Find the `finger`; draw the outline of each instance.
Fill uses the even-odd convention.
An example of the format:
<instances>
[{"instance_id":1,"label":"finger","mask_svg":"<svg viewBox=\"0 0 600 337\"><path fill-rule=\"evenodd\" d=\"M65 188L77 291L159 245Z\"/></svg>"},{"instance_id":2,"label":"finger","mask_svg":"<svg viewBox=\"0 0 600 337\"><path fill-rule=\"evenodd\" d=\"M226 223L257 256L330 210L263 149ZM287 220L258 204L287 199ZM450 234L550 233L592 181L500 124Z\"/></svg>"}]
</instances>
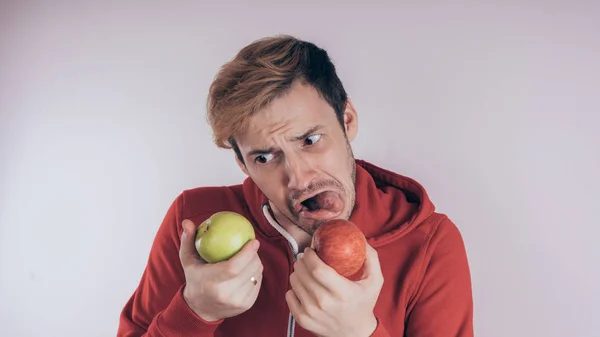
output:
<instances>
[{"instance_id":1,"label":"finger","mask_svg":"<svg viewBox=\"0 0 600 337\"><path fill-rule=\"evenodd\" d=\"M363 268L364 272L362 277L359 283L382 284L383 282L383 277L380 265L379 257L377 251L368 244L366 246L366 257L365 262Z\"/></svg>"},{"instance_id":2,"label":"finger","mask_svg":"<svg viewBox=\"0 0 600 337\"><path fill-rule=\"evenodd\" d=\"M204 263L197 252L194 241L195 241L196 226L191 220L187 219L182 222L183 231L181 238L180 249L179 254L180 258L183 268L199 263Z\"/></svg>"},{"instance_id":3,"label":"finger","mask_svg":"<svg viewBox=\"0 0 600 337\"><path fill-rule=\"evenodd\" d=\"M305 286L298 272L295 271L290 275L289 280L291 289L295 292L296 297L303 306L310 306L314 304L314 297L313 292L306 290L311 289L309 284Z\"/></svg>"},{"instance_id":4,"label":"finger","mask_svg":"<svg viewBox=\"0 0 600 337\"><path fill-rule=\"evenodd\" d=\"M321 260L313 249L306 247L303 258L307 270L313 279L327 291L334 293L338 293L338 291L348 286L348 280L344 277L338 274L336 271Z\"/></svg>"},{"instance_id":5,"label":"finger","mask_svg":"<svg viewBox=\"0 0 600 337\"><path fill-rule=\"evenodd\" d=\"M253 304L256 300L258 296L262 282L262 268L253 273L252 276L241 275L235 279L230 280L230 282L241 281L241 283L236 284L230 283L229 285L233 289L232 295L232 299L234 303L241 303L245 307L249 304Z\"/></svg>"},{"instance_id":6,"label":"finger","mask_svg":"<svg viewBox=\"0 0 600 337\"><path fill-rule=\"evenodd\" d=\"M252 278L258 279L258 277L262 275L263 270L263 266L258 254L255 253L253 258L250 262L240 273L230 280L231 286L237 288L242 288L246 290L246 292L250 292L254 286L253 282L250 282Z\"/></svg>"},{"instance_id":7,"label":"finger","mask_svg":"<svg viewBox=\"0 0 600 337\"><path fill-rule=\"evenodd\" d=\"M226 276L234 277L241 273L241 271L245 269L251 261L256 255L257 252L260 245L259 240L254 239L247 242L242 248L242 249L229 259L220 263L224 269Z\"/></svg>"},{"instance_id":8,"label":"finger","mask_svg":"<svg viewBox=\"0 0 600 337\"><path fill-rule=\"evenodd\" d=\"M317 299L325 295L329 291L313 277L311 270L309 270L303 257L294 264L294 271L290 276L290 283L300 301L304 304L314 304Z\"/></svg>"},{"instance_id":9,"label":"finger","mask_svg":"<svg viewBox=\"0 0 600 337\"><path fill-rule=\"evenodd\" d=\"M293 315L299 325L303 327L305 330L309 330L318 335L319 331L321 328L315 321L315 320L308 315L302 304L299 300L294 290L289 289L285 296L287 304L291 314Z\"/></svg>"},{"instance_id":10,"label":"finger","mask_svg":"<svg viewBox=\"0 0 600 337\"><path fill-rule=\"evenodd\" d=\"M250 302L254 303L256 300L258 296L262 283L263 277L262 273L253 277L257 280L255 285L252 281L252 279L248 280L245 281L252 285L246 296L245 301L246 303Z\"/></svg>"},{"instance_id":11,"label":"finger","mask_svg":"<svg viewBox=\"0 0 600 337\"><path fill-rule=\"evenodd\" d=\"M304 318L302 317L306 317L306 313L303 307L294 290L291 289L287 291L285 296L288 307L289 308L292 315L298 320Z\"/></svg>"}]
</instances>

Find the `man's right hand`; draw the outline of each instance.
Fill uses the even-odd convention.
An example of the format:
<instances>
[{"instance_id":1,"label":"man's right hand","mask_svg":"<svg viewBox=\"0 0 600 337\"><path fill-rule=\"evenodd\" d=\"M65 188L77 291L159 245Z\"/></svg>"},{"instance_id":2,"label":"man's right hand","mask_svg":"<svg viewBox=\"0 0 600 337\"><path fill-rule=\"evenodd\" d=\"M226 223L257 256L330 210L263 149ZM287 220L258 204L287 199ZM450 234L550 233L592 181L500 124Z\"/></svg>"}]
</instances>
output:
<instances>
[{"instance_id":1,"label":"man's right hand","mask_svg":"<svg viewBox=\"0 0 600 337\"><path fill-rule=\"evenodd\" d=\"M186 282L183 292L184 298L188 305L200 318L210 322L238 315L250 309L257 299L262 280L263 266L257 253L259 243L256 239L249 242L234 256L226 261L210 264L201 259L195 248L194 240L196 231L196 227L191 220L183 220L183 232L181 240L180 259L184 270ZM257 281L254 285L253 278Z\"/></svg>"}]
</instances>

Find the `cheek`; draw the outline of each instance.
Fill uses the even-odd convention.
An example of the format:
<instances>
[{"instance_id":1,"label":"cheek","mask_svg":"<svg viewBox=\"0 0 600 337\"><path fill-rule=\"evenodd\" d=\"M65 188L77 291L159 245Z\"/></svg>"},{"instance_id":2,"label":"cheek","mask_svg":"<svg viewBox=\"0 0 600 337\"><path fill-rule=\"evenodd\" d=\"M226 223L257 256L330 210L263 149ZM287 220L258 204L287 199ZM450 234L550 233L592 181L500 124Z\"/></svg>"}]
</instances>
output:
<instances>
[{"instance_id":1,"label":"cheek","mask_svg":"<svg viewBox=\"0 0 600 337\"><path fill-rule=\"evenodd\" d=\"M272 201L278 203L285 202L285 188L283 183L282 172L278 169L263 169L261 170L250 170L250 176L265 195Z\"/></svg>"},{"instance_id":2,"label":"cheek","mask_svg":"<svg viewBox=\"0 0 600 337\"><path fill-rule=\"evenodd\" d=\"M332 147L327 151L321 155L321 163L325 164L329 169L329 171L333 173L338 176L342 175L346 175L350 173L348 171L349 167L348 163L351 158L346 145L342 144L336 144L336 146Z\"/></svg>"},{"instance_id":3,"label":"cheek","mask_svg":"<svg viewBox=\"0 0 600 337\"><path fill-rule=\"evenodd\" d=\"M336 146L335 151L325 156L323 162L326 163L328 171L334 179L341 183L348 193L354 188L354 185L352 175L354 167L354 160L351 153L346 144Z\"/></svg>"}]
</instances>

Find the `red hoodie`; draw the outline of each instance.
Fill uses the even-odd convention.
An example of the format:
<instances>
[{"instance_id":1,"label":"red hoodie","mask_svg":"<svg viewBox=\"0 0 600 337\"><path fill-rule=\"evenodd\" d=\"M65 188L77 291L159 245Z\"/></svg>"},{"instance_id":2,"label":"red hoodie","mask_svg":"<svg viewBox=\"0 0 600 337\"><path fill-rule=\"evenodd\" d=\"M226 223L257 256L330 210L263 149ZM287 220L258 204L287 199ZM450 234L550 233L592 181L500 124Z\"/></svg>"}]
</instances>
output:
<instances>
[{"instance_id":1,"label":"red hoodie","mask_svg":"<svg viewBox=\"0 0 600 337\"><path fill-rule=\"evenodd\" d=\"M267 199L249 177L240 185L221 187L203 187L185 191L171 205L158 231L144 272L139 285L122 311L117 336L211 336L242 337L313 336L294 322L285 300L297 248L293 241L286 239L289 235L266 212ZM465 248L457 227L444 215L434 212L434 207L422 186L413 180L383 169L361 160L357 160L356 193L356 206L350 220L362 229L370 245L377 250L384 278L384 283L374 310L379 325L372 337L396 336L427 337L473 336L473 309L470 274ZM258 253L264 267L262 286L257 300L251 309L238 316L210 323L203 321L187 305L182 296L182 291L185 280L179 257L180 237L182 233L181 221L188 218L199 224L214 213L223 210L235 211L244 215L255 225L257 238L261 244Z\"/></svg>"}]
</instances>

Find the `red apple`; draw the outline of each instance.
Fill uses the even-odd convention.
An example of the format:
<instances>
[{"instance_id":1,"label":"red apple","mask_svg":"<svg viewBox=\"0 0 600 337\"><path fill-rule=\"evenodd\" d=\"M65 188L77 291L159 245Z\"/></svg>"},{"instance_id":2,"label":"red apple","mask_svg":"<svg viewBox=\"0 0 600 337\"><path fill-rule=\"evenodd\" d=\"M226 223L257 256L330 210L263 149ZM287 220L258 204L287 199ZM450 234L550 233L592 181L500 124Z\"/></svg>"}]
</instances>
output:
<instances>
[{"instance_id":1,"label":"red apple","mask_svg":"<svg viewBox=\"0 0 600 337\"><path fill-rule=\"evenodd\" d=\"M322 261L334 269L339 274L351 280L358 280L362 275L363 267L366 257L366 239L363 233L356 225L349 221L339 219L335 219L322 224L315 232L312 239L311 246Z\"/></svg>"}]
</instances>

